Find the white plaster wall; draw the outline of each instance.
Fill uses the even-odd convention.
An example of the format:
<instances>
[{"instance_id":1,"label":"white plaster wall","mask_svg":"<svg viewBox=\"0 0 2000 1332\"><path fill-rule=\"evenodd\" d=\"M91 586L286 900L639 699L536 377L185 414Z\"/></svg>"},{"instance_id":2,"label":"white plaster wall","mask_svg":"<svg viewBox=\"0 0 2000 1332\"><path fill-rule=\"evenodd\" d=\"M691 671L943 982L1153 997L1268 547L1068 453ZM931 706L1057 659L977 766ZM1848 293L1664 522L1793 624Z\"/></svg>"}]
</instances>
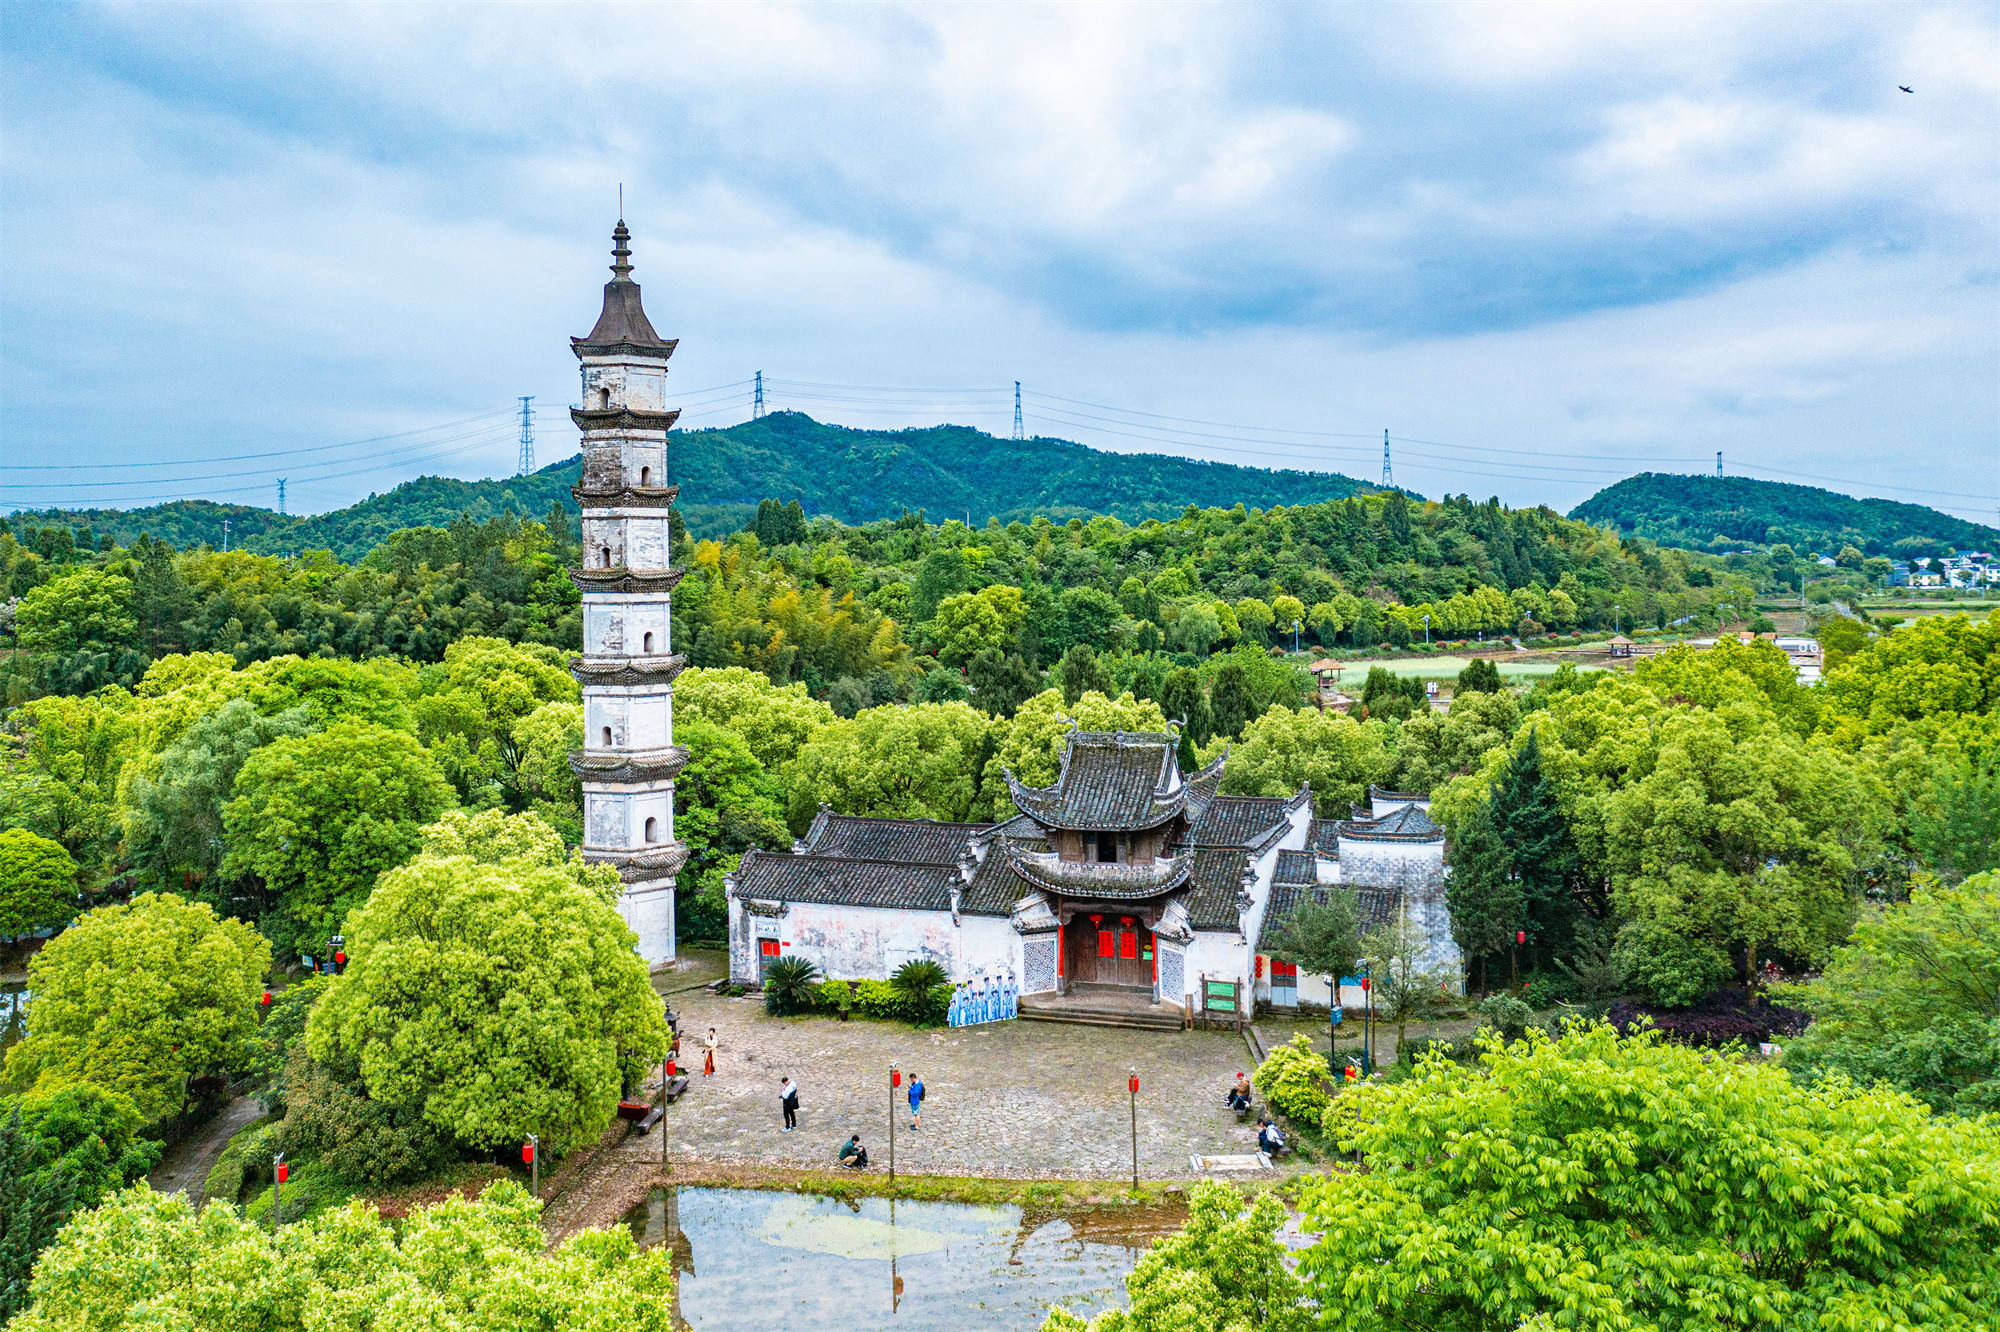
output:
<instances>
[{"instance_id":1,"label":"white plaster wall","mask_svg":"<svg viewBox=\"0 0 2000 1332\"><path fill-rule=\"evenodd\" d=\"M608 599L592 596L584 601L584 652L592 656L645 655L645 634L654 634L652 655L665 655L671 652L671 613L669 599Z\"/></svg>"},{"instance_id":2,"label":"white plaster wall","mask_svg":"<svg viewBox=\"0 0 2000 1332\"><path fill-rule=\"evenodd\" d=\"M663 365L646 361L591 358L579 364L584 406L594 408L599 404L599 390L608 390L612 406L627 406L641 410L664 410L666 370Z\"/></svg>"},{"instance_id":3,"label":"white plaster wall","mask_svg":"<svg viewBox=\"0 0 2000 1332\"><path fill-rule=\"evenodd\" d=\"M673 879L628 885L618 904L619 914L637 937L637 951L650 968L672 964L676 958L676 924Z\"/></svg>"},{"instance_id":4,"label":"white plaster wall","mask_svg":"<svg viewBox=\"0 0 2000 1332\"><path fill-rule=\"evenodd\" d=\"M912 911L794 902L779 919L781 956L803 956L814 962L827 977L838 979L884 979L901 963L914 957L927 957L951 968L956 942L955 931L949 911Z\"/></svg>"},{"instance_id":5,"label":"white plaster wall","mask_svg":"<svg viewBox=\"0 0 2000 1332\"><path fill-rule=\"evenodd\" d=\"M1236 933L1197 931L1193 942L1187 947L1186 971L1187 991L1196 995L1199 1004L1199 979L1204 975L1212 979L1233 980L1246 984L1252 981L1252 958L1249 946L1240 942Z\"/></svg>"},{"instance_id":6,"label":"white plaster wall","mask_svg":"<svg viewBox=\"0 0 2000 1332\"><path fill-rule=\"evenodd\" d=\"M585 790L585 847L595 850L628 850L673 842L672 786L670 782L660 790L633 792ZM656 819L655 838L649 844L644 837L645 820L649 817Z\"/></svg>"},{"instance_id":7,"label":"white plaster wall","mask_svg":"<svg viewBox=\"0 0 2000 1332\"><path fill-rule=\"evenodd\" d=\"M671 695L631 695L593 691L585 694L585 744L588 749L600 753L612 750L646 751L662 749L671 745ZM607 726L610 730L609 742L604 738Z\"/></svg>"},{"instance_id":8,"label":"white plaster wall","mask_svg":"<svg viewBox=\"0 0 2000 1332\"><path fill-rule=\"evenodd\" d=\"M1010 971L1018 983L1022 975L1020 936L1013 926L1011 918L961 915L956 962L952 968L952 980L960 983Z\"/></svg>"}]
</instances>

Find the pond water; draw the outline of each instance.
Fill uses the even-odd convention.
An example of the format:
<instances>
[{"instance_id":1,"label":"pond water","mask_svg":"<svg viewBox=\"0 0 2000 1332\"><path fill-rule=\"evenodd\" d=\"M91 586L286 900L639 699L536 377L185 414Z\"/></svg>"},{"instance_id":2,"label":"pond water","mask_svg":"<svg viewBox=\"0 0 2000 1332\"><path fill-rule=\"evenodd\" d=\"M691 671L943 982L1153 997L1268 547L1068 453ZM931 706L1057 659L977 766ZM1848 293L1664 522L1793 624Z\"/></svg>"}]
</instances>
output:
<instances>
[{"instance_id":1,"label":"pond water","mask_svg":"<svg viewBox=\"0 0 2000 1332\"><path fill-rule=\"evenodd\" d=\"M1085 1316L1126 1301L1124 1281L1149 1243L1186 1221L1180 1207L1123 1207L1024 1212L1021 1207L839 1198L788 1192L690 1187L656 1190L625 1219L642 1245L669 1244L678 1271L676 1325L694 1329L761 1327L852 1328L860 1320L914 1332L982 1329L1033 1332L1054 1302Z\"/></svg>"}]
</instances>

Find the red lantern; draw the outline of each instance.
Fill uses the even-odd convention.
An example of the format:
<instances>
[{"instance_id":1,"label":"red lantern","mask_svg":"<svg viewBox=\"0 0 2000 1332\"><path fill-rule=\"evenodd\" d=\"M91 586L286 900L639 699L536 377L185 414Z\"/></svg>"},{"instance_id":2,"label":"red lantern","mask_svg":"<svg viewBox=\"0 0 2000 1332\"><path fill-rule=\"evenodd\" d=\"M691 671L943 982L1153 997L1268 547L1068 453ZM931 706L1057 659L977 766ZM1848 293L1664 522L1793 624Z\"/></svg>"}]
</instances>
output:
<instances>
[{"instance_id":1,"label":"red lantern","mask_svg":"<svg viewBox=\"0 0 2000 1332\"><path fill-rule=\"evenodd\" d=\"M666 1072L668 1077L676 1076L676 1066L674 1061L670 1058L666 1064Z\"/></svg>"},{"instance_id":2,"label":"red lantern","mask_svg":"<svg viewBox=\"0 0 2000 1332\"><path fill-rule=\"evenodd\" d=\"M1344 1067L1344 1076L1347 1081L1351 1082L1355 1080L1357 1076L1357 1071L1354 1065L1350 1063Z\"/></svg>"},{"instance_id":3,"label":"red lantern","mask_svg":"<svg viewBox=\"0 0 2000 1332\"><path fill-rule=\"evenodd\" d=\"M1139 1087L1139 1081L1135 1072L1128 1076L1128 1092L1135 1096Z\"/></svg>"},{"instance_id":4,"label":"red lantern","mask_svg":"<svg viewBox=\"0 0 2000 1332\"><path fill-rule=\"evenodd\" d=\"M273 993L268 989L263 991L262 996L259 1002L263 1006L268 1008L273 1002Z\"/></svg>"},{"instance_id":5,"label":"red lantern","mask_svg":"<svg viewBox=\"0 0 2000 1332\"><path fill-rule=\"evenodd\" d=\"M347 956L343 950L335 952L334 960L337 967L344 967L347 961Z\"/></svg>"},{"instance_id":6,"label":"red lantern","mask_svg":"<svg viewBox=\"0 0 2000 1332\"><path fill-rule=\"evenodd\" d=\"M1370 977L1363 976L1360 982L1361 987L1365 993L1369 991L1370 987Z\"/></svg>"},{"instance_id":7,"label":"red lantern","mask_svg":"<svg viewBox=\"0 0 2000 1332\"><path fill-rule=\"evenodd\" d=\"M1516 945L1525 944L1526 936L1524 930L1517 930L1516 935Z\"/></svg>"},{"instance_id":8,"label":"red lantern","mask_svg":"<svg viewBox=\"0 0 2000 1332\"><path fill-rule=\"evenodd\" d=\"M890 1071L890 1080L892 1089L900 1086L901 1080L901 1076L899 1068L892 1068Z\"/></svg>"},{"instance_id":9,"label":"red lantern","mask_svg":"<svg viewBox=\"0 0 2000 1332\"><path fill-rule=\"evenodd\" d=\"M276 1181L280 1184L288 1182L289 1176L289 1164L281 1162L275 1166Z\"/></svg>"},{"instance_id":10,"label":"red lantern","mask_svg":"<svg viewBox=\"0 0 2000 1332\"><path fill-rule=\"evenodd\" d=\"M531 1141L524 1143L521 1150L523 1164L533 1165L535 1157L535 1144Z\"/></svg>"}]
</instances>

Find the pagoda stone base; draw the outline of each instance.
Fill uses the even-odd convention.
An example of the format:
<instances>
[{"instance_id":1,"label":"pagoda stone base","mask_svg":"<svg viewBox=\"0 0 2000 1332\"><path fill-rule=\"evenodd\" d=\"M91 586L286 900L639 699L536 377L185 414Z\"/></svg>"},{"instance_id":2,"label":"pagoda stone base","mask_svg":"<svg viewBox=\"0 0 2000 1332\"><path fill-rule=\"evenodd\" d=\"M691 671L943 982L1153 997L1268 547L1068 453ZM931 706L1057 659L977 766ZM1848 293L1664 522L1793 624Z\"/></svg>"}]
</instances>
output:
<instances>
[{"instance_id":1,"label":"pagoda stone base","mask_svg":"<svg viewBox=\"0 0 2000 1332\"><path fill-rule=\"evenodd\" d=\"M637 952L651 969L672 966L676 960L675 879L665 878L627 883L618 905L620 915L637 937Z\"/></svg>"}]
</instances>

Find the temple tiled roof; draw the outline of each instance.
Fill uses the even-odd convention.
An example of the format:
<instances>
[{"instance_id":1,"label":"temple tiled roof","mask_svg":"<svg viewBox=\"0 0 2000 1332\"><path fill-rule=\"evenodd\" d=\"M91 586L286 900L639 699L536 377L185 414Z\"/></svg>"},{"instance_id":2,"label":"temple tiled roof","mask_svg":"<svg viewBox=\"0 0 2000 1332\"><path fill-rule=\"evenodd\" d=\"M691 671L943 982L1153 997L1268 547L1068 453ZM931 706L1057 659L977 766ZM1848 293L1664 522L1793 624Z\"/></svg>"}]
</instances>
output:
<instances>
[{"instance_id":1,"label":"temple tiled roof","mask_svg":"<svg viewBox=\"0 0 2000 1332\"><path fill-rule=\"evenodd\" d=\"M970 839L987 828L985 824L949 823L925 819L842 816L823 807L814 823L795 850L803 854L846 857L900 863L956 866Z\"/></svg>"},{"instance_id":2,"label":"temple tiled roof","mask_svg":"<svg viewBox=\"0 0 2000 1332\"><path fill-rule=\"evenodd\" d=\"M949 911L952 886L958 882L958 870L949 866L897 863L832 856L774 853L753 849L746 852L732 877L736 895L741 898L869 907Z\"/></svg>"},{"instance_id":3,"label":"temple tiled roof","mask_svg":"<svg viewBox=\"0 0 2000 1332\"><path fill-rule=\"evenodd\" d=\"M1084 830L1128 831L1155 827L1183 813L1198 821L1220 785L1222 757L1183 781L1177 767L1177 739L1166 733L1076 732L1067 737L1058 778L1049 788L1028 787L1008 772L1007 779L1016 806L1045 827Z\"/></svg>"},{"instance_id":4,"label":"temple tiled roof","mask_svg":"<svg viewBox=\"0 0 2000 1332\"><path fill-rule=\"evenodd\" d=\"M1250 856L1239 848L1198 848L1193 855L1186 897L1190 923L1197 930L1228 931L1240 928L1240 898L1243 891L1243 879L1250 866Z\"/></svg>"},{"instance_id":5,"label":"temple tiled roof","mask_svg":"<svg viewBox=\"0 0 2000 1332\"><path fill-rule=\"evenodd\" d=\"M1422 809L1413 804L1402 807L1381 820L1348 822L1341 825L1341 835L1366 839L1390 838L1417 841L1432 841L1441 839L1444 835L1442 828Z\"/></svg>"},{"instance_id":6,"label":"temple tiled roof","mask_svg":"<svg viewBox=\"0 0 2000 1332\"><path fill-rule=\"evenodd\" d=\"M1354 894L1359 912L1359 923L1363 930L1373 929L1394 919L1400 909L1401 895L1397 889L1366 886L1318 884L1311 879L1287 878L1282 867L1274 878L1257 945L1258 951L1268 954L1275 943L1283 922L1297 907L1308 902L1324 904L1332 892L1345 891ZM1283 857L1308 853L1281 852L1281 862Z\"/></svg>"},{"instance_id":7,"label":"temple tiled roof","mask_svg":"<svg viewBox=\"0 0 2000 1332\"><path fill-rule=\"evenodd\" d=\"M1324 820L1315 817L1309 825L1307 841L1308 847L1328 857L1338 857L1338 838L1341 822L1337 820Z\"/></svg>"},{"instance_id":8,"label":"temple tiled roof","mask_svg":"<svg viewBox=\"0 0 2000 1332\"><path fill-rule=\"evenodd\" d=\"M1015 874L1031 888L1107 901L1139 901L1159 896L1186 882L1190 864L1187 854L1165 856L1146 863L1100 863L1083 860L1064 861L1042 842L1039 849L1028 849L1020 842L1009 838L991 854L1004 854Z\"/></svg>"},{"instance_id":9,"label":"temple tiled roof","mask_svg":"<svg viewBox=\"0 0 2000 1332\"><path fill-rule=\"evenodd\" d=\"M1184 839L1187 844L1202 846L1227 846L1263 849L1289 826L1291 800L1274 797L1251 797L1217 796L1209 804L1207 810Z\"/></svg>"},{"instance_id":10,"label":"temple tiled roof","mask_svg":"<svg viewBox=\"0 0 2000 1332\"><path fill-rule=\"evenodd\" d=\"M988 849L961 894L961 915L1008 916L1016 903L1033 891L1033 886L1023 881L1013 868L1003 845L994 845ZM1025 850L1046 851L1049 843L1031 836L1012 837L1012 844ZM1017 821L1033 831L1033 823L1024 818Z\"/></svg>"}]
</instances>

